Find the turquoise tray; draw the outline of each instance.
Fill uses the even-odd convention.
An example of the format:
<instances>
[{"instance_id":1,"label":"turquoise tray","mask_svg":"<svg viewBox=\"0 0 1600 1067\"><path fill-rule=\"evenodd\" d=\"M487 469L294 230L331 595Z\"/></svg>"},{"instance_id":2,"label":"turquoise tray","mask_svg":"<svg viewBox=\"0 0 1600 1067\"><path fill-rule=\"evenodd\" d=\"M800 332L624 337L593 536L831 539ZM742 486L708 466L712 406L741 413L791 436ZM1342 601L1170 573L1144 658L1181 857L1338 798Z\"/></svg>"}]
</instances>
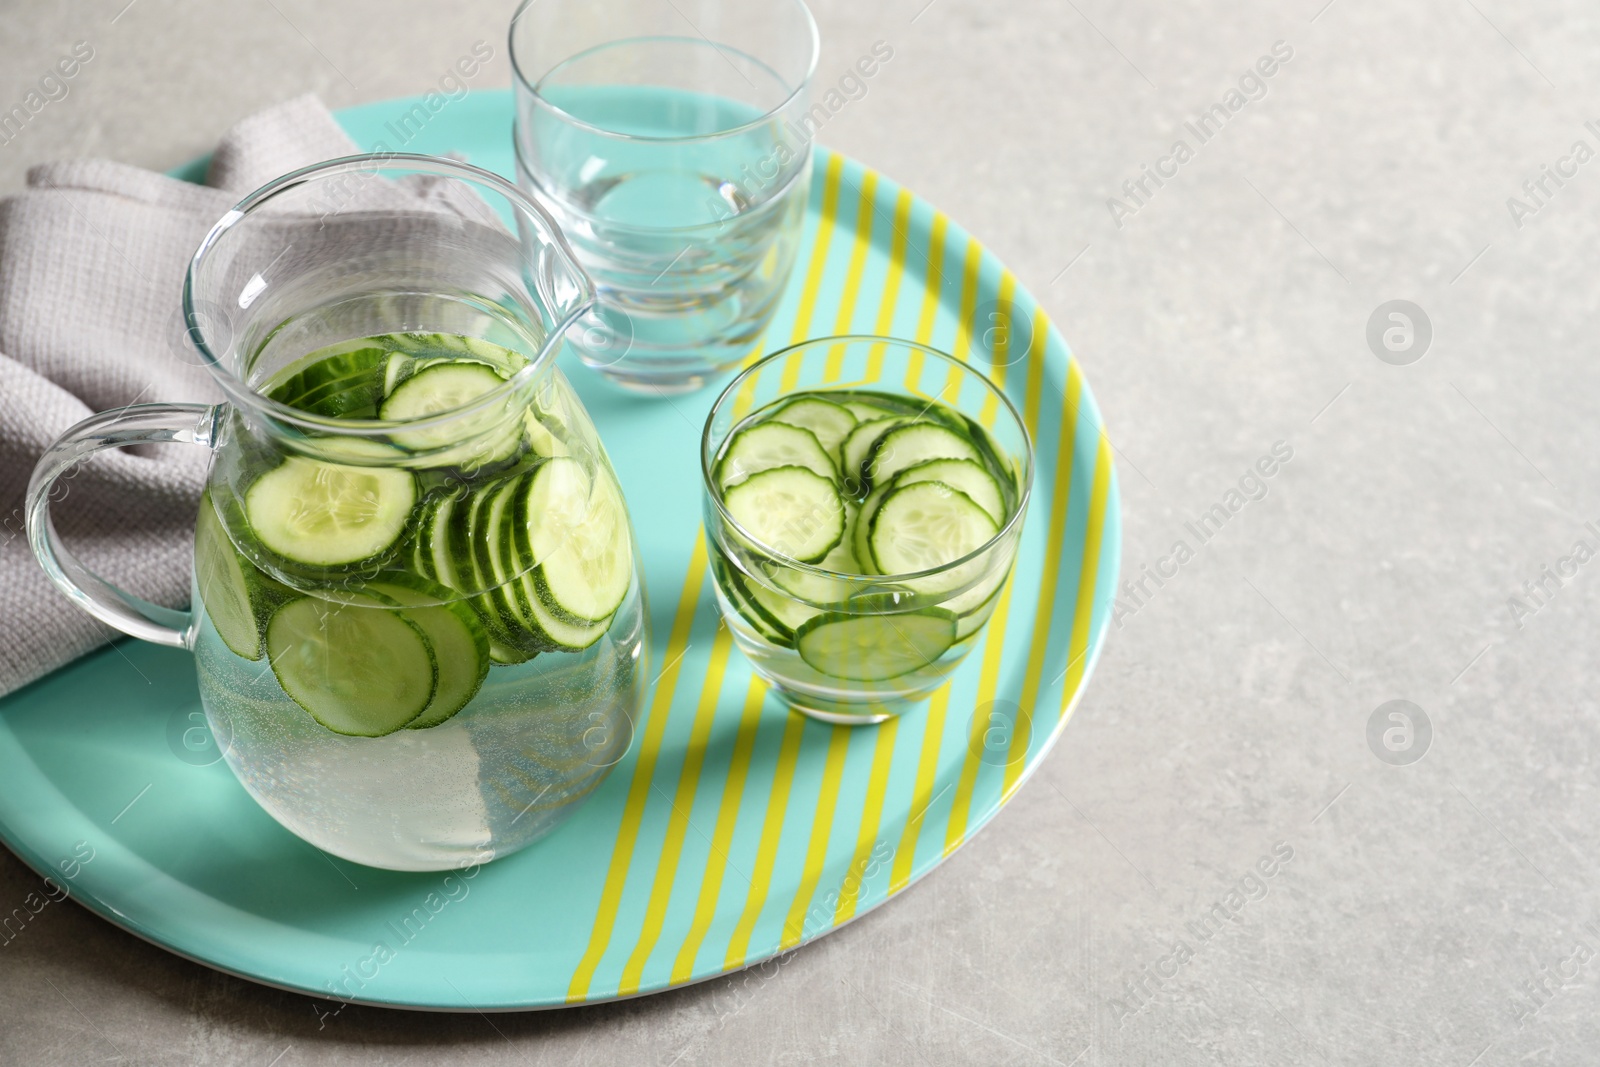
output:
<instances>
[{"instance_id":1,"label":"turquoise tray","mask_svg":"<svg viewBox=\"0 0 1600 1067\"><path fill-rule=\"evenodd\" d=\"M994 816L1058 740L1092 670L1109 624L1120 551L1119 495L1101 415L1065 342L1014 278L984 247L930 205L858 163L819 149L800 259L764 349L825 334L876 333L922 340L990 371L1024 414L1037 450L1035 492L1015 573L985 636L948 685L919 710L879 727L832 727L788 714L753 676L719 623L699 528L698 432L718 389L665 402L620 395L575 364L566 369L599 427L622 481L642 544L653 630L653 691L628 755L576 816L538 845L484 868L472 879L380 871L329 858L280 827L188 733L200 708L190 655L129 641L90 656L0 701L0 838L38 873L55 875L81 903L121 927L183 956L246 978L331 999L434 1010L511 1010L600 1001L666 989L748 966L828 933L921 879ZM363 146L456 155L510 175L510 93L482 91L449 104L402 144L395 132L416 100L382 102L341 112L340 121ZM1009 336L987 328L995 309L1018 325Z\"/></svg>"}]
</instances>

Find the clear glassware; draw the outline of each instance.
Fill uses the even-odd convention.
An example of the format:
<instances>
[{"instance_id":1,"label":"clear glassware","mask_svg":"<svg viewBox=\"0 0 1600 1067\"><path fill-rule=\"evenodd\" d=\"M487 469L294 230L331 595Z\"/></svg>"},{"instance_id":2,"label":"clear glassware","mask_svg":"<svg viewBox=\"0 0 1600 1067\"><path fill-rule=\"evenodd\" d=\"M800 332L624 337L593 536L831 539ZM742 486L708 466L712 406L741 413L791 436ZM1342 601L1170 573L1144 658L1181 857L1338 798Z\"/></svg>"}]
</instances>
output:
<instances>
[{"instance_id":1,"label":"clear glassware","mask_svg":"<svg viewBox=\"0 0 1600 1067\"><path fill-rule=\"evenodd\" d=\"M523 0L510 27L516 110L515 136L519 182L556 218L598 289L599 301L572 342L585 363L624 387L655 396L692 390L746 358L758 344L788 279L796 256L810 183L813 122L807 119L807 95L819 48L815 23L801 0Z\"/></svg>"},{"instance_id":2,"label":"clear glassware","mask_svg":"<svg viewBox=\"0 0 1600 1067\"><path fill-rule=\"evenodd\" d=\"M192 260L183 297L191 337L227 400L219 405L142 405L94 416L66 433L40 461L29 489L29 539L50 578L90 614L136 637L193 650L205 712L235 775L273 818L318 848L358 863L404 871L463 867L515 851L551 830L593 790L627 749L644 690L645 609L635 545L620 490L594 427L554 360L567 328L590 307L594 293L551 219L512 184L480 169L430 157L389 154L330 161L286 175L252 194L212 228ZM197 443L212 453L198 519L191 611L154 608L88 572L60 545L50 519L50 487L59 476L96 450L149 442Z\"/></svg>"},{"instance_id":3,"label":"clear glassware","mask_svg":"<svg viewBox=\"0 0 1600 1067\"><path fill-rule=\"evenodd\" d=\"M730 383L709 414L701 444L705 520L721 614L755 670L793 709L830 723L875 723L904 712L943 684L980 637L1015 560L1031 489L1032 455L1028 432L1008 399L982 372L928 346L881 337L849 336L807 341L763 358ZM740 432L784 417L778 406L804 396L857 407L861 426L874 419L872 404L902 413L898 424L936 422L976 441L995 484L993 534L965 554L931 568L881 575L828 567L838 549L819 562L800 562L791 546L807 539L826 522L814 512L799 512L784 520L777 536L758 536L734 517L728 503L733 440ZM849 545L854 521L882 506L862 484L848 508L839 546ZM887 444L874 461L881 471L912 468L925 460ZM841 460L849 435L827 451L847 484L858 464ZM760 466L808 461L799 450L778 461L770 444ZM909 485L921 476L900 475ZM883 487L892 494L898 479Z\"/></svg>"}]
</instances>

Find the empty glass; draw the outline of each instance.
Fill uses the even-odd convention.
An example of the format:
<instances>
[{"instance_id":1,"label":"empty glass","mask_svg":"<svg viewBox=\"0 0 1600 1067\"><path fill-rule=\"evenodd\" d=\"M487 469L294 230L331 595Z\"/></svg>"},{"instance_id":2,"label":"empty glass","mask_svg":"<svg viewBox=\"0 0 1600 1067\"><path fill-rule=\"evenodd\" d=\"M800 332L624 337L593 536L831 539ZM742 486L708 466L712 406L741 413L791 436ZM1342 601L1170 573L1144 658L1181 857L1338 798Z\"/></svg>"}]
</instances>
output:
<instances>
[{"instance_id":1,"label":"empty glass","mask_svg":"<svg viewBox=\"0 0 1600 1067\"><path fill-rule=\"evenodd\" d=\"M810 182L812 122L806 117L807 91L819 48L815 24L801 0L524 0L509 31L517 107L515 137L519 181L555 218L598 288L599 301L572 340L584 362L625 387L657 395L692 390L751 354L770 320L795 260Z\"/></svg>"}]
</instances>

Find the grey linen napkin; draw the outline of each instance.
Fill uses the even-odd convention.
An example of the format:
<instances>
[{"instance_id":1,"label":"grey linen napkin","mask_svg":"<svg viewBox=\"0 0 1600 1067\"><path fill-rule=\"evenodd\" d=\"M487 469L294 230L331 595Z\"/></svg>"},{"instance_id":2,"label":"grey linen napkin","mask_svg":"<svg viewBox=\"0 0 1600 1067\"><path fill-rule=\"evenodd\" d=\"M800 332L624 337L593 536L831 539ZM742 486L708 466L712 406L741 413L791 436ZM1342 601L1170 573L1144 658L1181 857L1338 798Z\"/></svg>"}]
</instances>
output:
<instances>
[{"instance_id":1,"label":"grey linen napkin","mask_svg":"<svg viewBox=\"0 0 1600 1067\"><path fill-rule=\"evenodd\" d=\"M358 150L319 101L309 94L259 113L234 126L219 143L203 187L111 161L91 160L45 164L30 170L25 192L0 201L0 578L0 694L4 694L106 643L115 633L88 617L50 584L27 546L23 497L36 460L58 435L93 412L150 402L214 402L221 398L186 336L180 305L184 272L197 244L213 224L245 194L286 171ZM86 565L125 589L154 603L180 606L188 601L193 519L207 457L199 448L175 445L103 453L58 486L53 513L64 540Z\"/></svg>"}]
</instances>

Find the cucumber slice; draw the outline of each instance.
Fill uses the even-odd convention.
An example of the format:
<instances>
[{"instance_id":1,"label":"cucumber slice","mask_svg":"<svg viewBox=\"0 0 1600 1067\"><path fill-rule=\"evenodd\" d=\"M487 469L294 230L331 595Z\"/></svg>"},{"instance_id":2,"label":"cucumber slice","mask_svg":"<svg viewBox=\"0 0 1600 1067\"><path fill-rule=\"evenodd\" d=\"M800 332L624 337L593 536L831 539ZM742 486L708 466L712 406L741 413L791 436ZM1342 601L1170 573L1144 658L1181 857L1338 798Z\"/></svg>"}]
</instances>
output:
<instances>
[{"instance_id":1,"label":"cucumber slice","mask_svg":"<svg viewBox=\"0 0 1600 1067\"><path fill-rule=\"evenodd\" d=\"M400 352L392 352L383 363L382 397L387 398L404 382L422 370L433 365L452 360L447 356L421 356Z\"/></svg>"},{"instance_id":2,"label":"cucumber slice","mask_svg":"<svg viewBox=\"0 0 1600 1067\"><path fill-rule=\"evenodd\" d=\"M518 634L527 629L528 622L514 584L517 572L526 568L526 562L517 558L511 550L507 532L522 480L518 478L494 483L479 489L470 522L470 543L478 586L483 592L487 611L491 606L502 625L502 632L513 644Z\"/></svg>"},{"instance_id":3,"label":"cucumber slice","mask_svg":"<svg viewBox=\"0 0 1600 1067\"><path fill-rule=\"evenodd\" d=\"M484 522L485 511L498 490L504 492L509 486L498 482L467 493L460 499L452 511L447 544L450 566L457 577L456 589L470 595L468 602L482 620L492 641L511 647L523 648L526 632L525 622L514 599L514 591L507 590L503 581L497 581L491 569L486 548L480 551L486 536Z\"/></svg>"},{"instance_id":4,"label":"cucumber slice","mask_svg":"<svg viewBox=\"0 0 1600 1067\"><path fill-rule=\"evenodd\" d=\"M267 549L289 561L317 567L332 567L372 560L388 552L404 534L416 496L415 480L410 472L384 467L347 466L291 456L280 466L260 476L245 493L245 513L252 530Z\"/></svg>"},{"instance_id":5,"label":"cucumber slice","mask_svg":"<svg viewBox=\"0 0 1600 1067\"><path fill-rule=\"evenodd\" d=\"M305 596L280 606L267 624L266 649L275 676L285 692L329 731L350 736L377 737L395 732L418 718L431 704L438 676L436 654L421 628L400 613L382 608L340 604Z\"/></svg>"},{"instance_id":6,"label":"cucumber slice","mask_svg":"<svg viewBox=\"0 0 1600 1067\"><path fill-rule=\"evenodd\" d=\"M749 595L768 621L787 639L792 641L798 628L824 612L820 609L769 589L757 582L751 581L745 583Z\"/></svg>"},{"instance_id":7,"label":"cucumber slice","mask_svg":"<svg viewBox=\"0 0 1600 1067\"><path fill-rule=\"evenodd\" d=\"M592 480L579 461L557 456L540 465L529 478L526 491L518 495L514 524L518 549L529 563L537 563L533 578L538 597L553 614L581 627L609 618L624 600L633 578L633 552L628 519L619 487L609 469L601 464Z\"/></svg>"},{"instance_id":8,"label":"cucumber slice","mask_svg":"<svg viewBox=\"0 0 1600 1067\"><path fill-rule=\"evenodd\" d=\"M506 381L490 367L475 361L447 361L432 363L397 385L389 394L380 411L381 418L392 420L422 419L458 408L503 385ZM397 441L419 450L442 446L459 439L462 433L454 426L393 435Z\"/></svg>"},{"instance_id":9,"label":"cucumber slice","mask_svg":"<svg viewBox=\"0 0 1600 1067\"><path fill-rule=\"evenodd\" d=\"M445 603L451 599L450 591L412 580L408 581L374 582L366 586L364 591L391 601L402 609L399 614L416 625L426 637L435 654L438 674L432 699L417 718L406 724L408 729L422 729L438 725L449 719L467 705L480 689L490 666L490 648L486 631L476 616L462 602Z\"/></svg>"},{"instance_id":10,"label":"cucumber slice","mask_svg":"<svg viewBox=\"0 0 1600 1067\"><path fill-rule=\"evenodd\" d=\"M889 431L906 424L909 420L904 417L893 416L860 423L846 438L840 447L841 470L844 477L846 491L856 493L863 491L867 487L863 468L877 442Z\"/></svg>"},{"instance_id":11,"label":"cucumber slice","mask_svg":"<svg viewBox=\"0 0 1600 1067\"><path fill-rule=\"evenodd\" d=\"M463 356L468 352L463 335L423 331L409 331L398 335L407 348L415 350L442 350L450 353L452 358Z\"/></svg>"},{"instance_id":12,"label":"cucumber slice","mask_svg":"<svg viewBox=\"0 0 1600 1067\"><path fill-rule=\"evenodd\" d=\"M381 367L392 350L381 337L357 339L318 349L281 371L263 390L269 398L308 413L325 417L359 417L374 413L381 396Z\"/></svg>"},{"instance_id":13,"label":"cucumber slice","mask_svg":"<svg viewBox=\"0 0 1600 1067\"><path fill-rule=\"evenodd\" d=\"M429 534L433 527L434 518L445 496L433 495L424 498L414 511L410 535L411 548L407 557L410 571L420 579L437 585L441 584L432 556Z\"/></svg>"},{"instance_id":14,"label":"cucumber slice","mask_svg":"<svg viewBox=\"0 0 1600 1067\"><path fill-rule=\"evenodd\" d=\"M547 460L530 474L488 484L468 492L439 498L420 525L419 536L428 542L427 557L444 585L471 596L468 602L486 628L490 656L495 662L520 663L542 651L577 651L590 647L607 631L633 580L632 542L620 493L608 469L592 494L588 476L576 459ZM593 618L578 617L582 611L595 613Z\"/></svg>"},{"instance_id":15,"label":"cucumber slice","mask_svg":"<svg viewBox=\"0 0 1600 1067\"><path fill-rule=\"evenodd\" d=\"M821 610L802 603L768 589L758 582L728 567L726 589L731 591L730 599L739 607L740 612L755 629L774 643L785 648L792 647L796 628L820 614Z\"/></svg>"},{"instance_id":16,"label":"cucumber slice","mask_svg":"<svg viewBox=\"0 0 1600 1067\"><path fill-rule=\"evenodd\" d=\"M993 590L988 598L975 609L959 615L956 635L958 640L962 640L977 632L990 618L998 601L997 590Z\"/></svg>"},{"instance_id":17,"label":"cucumber slice","mask_svg":"<svg viewBox=\"0 0 1600 1067\"><path fill-rule=\"evenodd\" d=\"M498 482L464 493L454 508L446 543L462 590L472 593L467 602L486 626L492 648L512 649L517 657L526 657L539 650L526 639L527 623L514 589L506 589L506 580L511 578L506 561L500 558L498 575L495 569L498 553L491 552L491 536L486 520L497 496L502 497L502 508L511 504L510 483Z\"/></svg>"},{"instance_id":18,"label":"cucumber slice","mask_svg":"<svg viewBox=\"0 0 1600 1067\"><path fill-rule=\"evenodd\" d=\"M383 441L355 435L329 435L317 438L315 443L316 457L320 462L335 463L348 463L354 466L373 467L404 467L411 458L407 452Z\"/></svg>"},{"instance_id":19,"label":"cucumber slice","mask_svg":"<svg viewBox=\"0 0 1600 1067\"><path fill-rule=\"evenodd\" d=\"M830 482L839 475L833 460L811 431L779 422L766 422L736 432L730 437L715 471L716 482L725 490L762 471L789 466L804 467Z\"/></svg>"},{"instance_id":20,"label":"cucumber slice","mask_svg":"<svg viewBox=\"0 0 1600 1067\"><path fill-rule=\"evenodd\" d=\"M983 464L963 459L938 459L921 463L900 472L893 480L894 487L926 481L939 481L964 493L987 512L997 524L1003 524L1007 512L1001 487Z\"/></svg>"},{"instance_id":21,"label":"cucumber slice","mask_svg":"<svg viewBox=\"0 0 1600 1067\"><path fill-rule=\"evenodd\" d=\"M418 570L447 588L460 592L465 591L463 578L456 564L457 557L451 552L450 536L454 514L463 501L463 494L451 493L433 499L418 526L418 541L422 549L423 563Z\"/></svg>"},{"instance_id":22,"label":"cucumber slice","mask_svg":"<svg viewBox=\"0 0 1600 1067\"><path fill-rule=\"evenodd\" d=\"M529 661L539 654L538 650L525 650L501 644L491 640L489 646L491 663L499 665L515 665Z\"/></svg>"},{"instance_id":23,"label":"cucumber slice","mask_svg":"<svg viewBox=\"0 0 1600 1067\"><path fill-rule=\"evenodd\" d=\"M521 478L508 483L500 483L468 495L458 507L451 531L452 552L457 556L464 582L479 591L468 601L488 630L495 659L504 662L522 662L541 652L563 647L547 638L532 609L531 574L516 575L515 571L527 565L508 542Z\"/></svg>"},{"instance_id":24,"label":"cucumber slice","mask_svg":"<svg viewBox=\"0 0 1600 1067\"><path fill-rule=\"evenodd\" d=\"M753 474L725 492L724 502L730 515L759 545L793 559L809 563L823 559L844 537L846 515L844 504L832 480L802 466L783 466Z\"/></svg>"},{"instance_id":25,"label":"cucumber slice","mask_svg":"<svg viewBox=\"0 0 1600 1067\"><path fill-rule=\"evenodd\" d=\"M858 422L867 422L882 419L897 412L880 405L862 400L853 399L843 403L843 406L855 416Z\"/></svg>"},{"instance_id":26,"label":"cucumber slice","mask_svg":"<svg viewBox=\"0 0 1600 1067\"><path fill-rule=\"evenodd\" d=\"M792 631L780 625L755 603L743 578L717 553L713 561L713 573L718 587L740 617L763 638L776 645L786 648L792 647Z\"/></svg>"},{"instance_id":27,"label":"cucumber slice","mask_svg":"<svg viewBox=\"0 0 1600 1067\"><path fill-rule=\"evenodd\" d=\"M390 437L399 445L415 452L445 451L431 457L432 465L474 468L512 458L522 445L522 423L508 416L506 405L491 404L488 408L469 417L455 418L440 426L392 431ZM506 381L492 368L478 361L433 362L398 384L379 409L378 415L385 420L400 421L423 419L459 408L504 385Z\"/></svg>"},{"instance_id":28,"label":"cucumber slice","mask_svg":"<svg viewBox=\"0 0 1600 1067\"><path fill-rule=\"evenodd\" d=\"M927 409L927 401L923 398L894 393L863 389L851 389L847 394L851 401L881 410L882 414L905 416L916 416Z\"/></svg>"},{"instance_id":29,"label":"cucumber slice","mask_svg":"<svg viewBox=\"0 0 1600 1067\"><path fill-rule=\"evenodd\" d=\"M991 603L1011 572L1008 567L992 569L964 591L940 602L939 606L964 617ZM981 558L934 579L925 579L911 583L913 588L922 587L916 591L937 595L962 583L970 580L986 566L992 566L992 561Z\"/></svg>"},{"instance_id":30,"label":"cucumber slice","mask_svg":"<svg viewBox=\"0 0 1600 1067\"><path fill-rule=\"evenodd\" d=\"M1021 471L1016 459L1002 449L987 430L973 420L964 418L964 434L980 452L984 469L994 479L1002 494L1003 504L1002 518L997 520L1003 525L1006 517L1014 514L1020 503L1021 493L1020 479Z\"/></svg>"},{"instance_id":31,"label":"cucumber slice","mask_svg":"<svg viewBox=\"0 0 1600 1067\"><path fill-rule=\"evenodd\" d=\"M480 501L473 521L471 546L475 556L474 561L484 590L499 589L507 584L529 566L529 561L517 557L512 547L510 534L518 496L524 479L514 478L493 483L478 490Z\"/></svg>"},{"instance_id":32,"label":"cucumber slice","mask_svg":"<svg viewBox=\"0 0 1600 1067\"><path fill-rule=\"evenodd\" d=\"M382 394L385 398L392 393L395 387L412 373L413 367L415 362L414 358L402 353L395 352L388 355L384 364L384 373L382 387Z\"/></svg>"},{"instance_id":33,"label":"cucumber slice","mask_svg":"<svg viewBox=\"0 0 1600 1067\"><path fill-rule=\"evenodd\" d=\"M851 544L853 553L863 573L883 574L872 554L870 543L871 522L890 487L884 486L873 490L867 497L858 510L856 520L852 528Z\"/></svg>"},{"instance_id":34,"label":"cucumber slice","mask_svg":"<svg viewBox=\"0 0 1600 1067\"><path fill-rule=\"evenodd\" d=\"M771 417L772 421L810 431L830 457L838 454L838 447L859 421L849 409L838 404L812 396L804 396L783 406Z\"/></svg>"},{"instance_id":35,"label":"cucumber slice","mask_svg":"<svg viewBox=\"0 0 1600 1067\"><path fill-rule=\"evenodd\" d=\"M575 652L584 650L599 640L609 629L613 615L594 622L574 622L556 612L545 602L535 581L534 571L528 571L508 583L500 592L519 620L518 626L508 637L508 645L524 651L539 652Z\"/></svg>"},{"instance_id":36,"label":"cucumber slice","mask_svg":"<svg viewBox=\"0 0 1600 1067\"><path fill-rule=\"evenodd\" d=\"M467 336L432 333L405 333L379 338L388 341L393 354L383 363L383 396L387 397L409 378L433 365L444 363L473 363L491 368L504 381L527 363L525 359L512 350Z\"/></svg>"},{"instance_id":37,"label":"cucumber slice","mask_svg":"<svg viewBox=\"0 0 1600 1067\"><path fill-rule=\"evenodd\" d=\"M795 645L805 663L827 676L854 681L877 682L899 677L932 664L956 642L957 620L953 614L936 608L920 612L876 615L822 613L802 625L796 632Z\"/></svg>"},{"instance_id":38,"label":"cucumber slice","mask_svg":"<svg viewBox=\"0 0 1600 1067\"><path fill-rule=\"evenodd\" d=\"M877 438L861 468L862 486L887 485L900 472L934 459L964 459L981 464L981 455L976 447L965 437L944 426L927 422L918 422L894 428Z\"/></svg>"},{"instance_id":39,"label":"cucumber slice","mask_svg":"<svg viewBox=\"0 0 1600 1067\"><path fill-rule=\"evenodd\" d=\"M539 598L536 589L530 589L524 584L524 602L536 631L534 635L541 650L571 652L581 651L595 644L610 628L612 616L590 623L575 623L559 617Z\"/></svg>"},{"instance_id":40,"label":"cucumber slice","mask_svg":"<svg viewBox=\"0 0 1600 1067\"><path fill-rule=\"evenodd\" d=\"M541 420L531 409L524 418L529 446L536 455L547 458L570 455L570 450L558 432Z\"/></svg>"},{"instance_id":41,"label":"cucumber slice","mask_svg":"<svg viewBox=\"0 0 1600 1067\"><path fill-rule=\"evenodd\" d=\"M429 332L411 332L399 335L409 348L440 353L451 359L458 360L465 358L489 364L497 368L509 371L520 361L527 362L516 351L470 335Z\"/></svg>"},{"instance_id":42,"label":"cucumber slice","mask_svg":"<svg viewBox=\"0 0 1600 1067\"><path fill-rule=\"evenodd\" d=\"M377 380L378 368L376 364L372 367L331 382L318 389L294 398L291 406L308 413L330 418L368 418L375 415L380 396L380 386Z\"/></svg>"},{"instance_id":43,"label":"cucumber slice","mask_svg":"<svg viewBox=\"0 0 1600 1067\"><path fill-rule=\"evenodd\" d=\"M856 585L846 580L814 574L780 564L773 564L770 569L770 578L778 588L806 603L827 605L846 603ZM852 537L846 535L815 566L821 569L841 574L863 574L852 545ZM853 501L844 500L846 531L854 531L859 508Z\"/></svg>"},{"instance_id":44,"label":"cucumber slice","mask_svg":"<svg viewBox=\"0 0 1600 1067\"><path fill-rule=\"evenodd\" d=\"M273 610L290 592L265 575L238 553L216 511L208 489L201 497L195 530L194 565L197 587L207 615L224 643L232 652L249 660L259 660L262 654L263 626Z\"/></svg>"},{"instance_id":45,"label":"cucumber slice","mask_svg":"<svg viewBox=\"0 0 1600 1067\"><path fill-rule=\"evenodd\" d=\"M889 489L871 519L868 541L874 562L883 574L899 574L927 570L944 566L982 547L1000 531L989 514L964 494L938 481L926 481Z\"/></svg>"}]
</instances>

